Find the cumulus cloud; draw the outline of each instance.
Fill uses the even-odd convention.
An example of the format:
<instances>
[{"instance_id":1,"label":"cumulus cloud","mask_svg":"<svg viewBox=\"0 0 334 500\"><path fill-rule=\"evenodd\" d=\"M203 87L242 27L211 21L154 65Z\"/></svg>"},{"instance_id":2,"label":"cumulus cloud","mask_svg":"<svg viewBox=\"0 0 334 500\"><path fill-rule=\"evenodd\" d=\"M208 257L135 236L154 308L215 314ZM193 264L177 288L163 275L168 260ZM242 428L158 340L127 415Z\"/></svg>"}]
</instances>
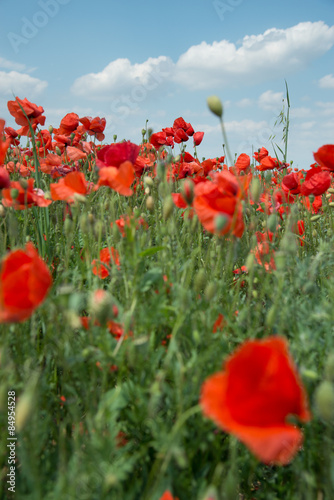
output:
<instances>
[{"instance_id":1,"label":"cumulus cloud","mask_svg":"<svg viewBox=\"0 0 334 500\"><path fill-rule=\"evenodd\" d=\"M156 58L149 58L145 62L132 64L129 59L123 58L110 62L100 73L91 73L82 76L76 79L71 89L74 94L82 96L89 95L93 97L110 98L128 93L128 100L140 102L145 99L148 93L158 88L164 82L169 79L174 66L170 58L163 56Z\"/></svg>"},{"instance_id":2,"label":"cumulus cloud","mask_svg":"<svg viewBox=\"0 0 334 500\"><path fill-rule=\"evenodd\" d=\"M237 106L241 108L245 108L253 105L253 101L251 99L247 98L244 98L242 99L236 103Z\"/></svg>"},{"instance_id":3,"label":"cumulus cloud","mask_svg":"<svg viewBox=\"0 0 334 500\"><path fill-rule=\"evenodd\" d=\"M320 88L334 89L334 78L332 74L329 74L320 79L318 83Z\"/></svg>"},{"instance_id":4,"label":"cumulus cloud","mask_svg":"<svg viewBox=\"0 0 334 500\"><path fill-rule=\"evenodd\" d=\"M203 42L198 45L191 46L186 52L181 55L175 64L167 55L148 59L142 63L133 63L128 59L122 58L112 61L100 72L83 75L75 80L71 89L75 95L93 99L114 99L122 96L122 101L129 101L128 105L142 102L156 90L162 92L164 83L175 83L191 90L197 90L248 85L285 77L289 74L299 71L334 46L334 26L330 27L320 20L319 22L303 22L286 29L270 28L260 35L246 35L238 45L226 40L216 41L212 43ZM332 75L322 78L327 85L332 82Z\"/></svg>"},{"instance_id":5,"label":"cumulus cloud","mask_svg":"<svg viewBox=\"0 0 334 500\"><path fill-rule=\"evenodd\" d=\"M0 68L3 68L9 70L22 71L25 69L25 65L23 64L17 63L7 60L4 58L0 57Z\"/></svg>"},{"instance_id":6,"label":"cumulus cloud","mask_svg":"<svg viewBox=\"0 0 334 500\"><path fill-rule=\"evenodd\" d=\"M4 71L0 71L0 95L13 97L13 94L29 98L39 94L47 87L48 83L37 78L32 77L28 74L22 73L15 71L6 72Z\"/></svg>"},{"instance_id":7,"label":"cumulus cloud","mask_svg":"<svg viewBox=\"0 0 334 500\"><path fill-rule=\"evenodd\" d=\"M310 62L328 51L334 44L334 26L330 27L320 20L319 22L304 22L287 29L281 29L273 28L266 30L263 34L246 36L243 39L240 47L226 40L216 41L211 44L204 41L200 44L189 48L179 59L176 64L175 80L191 89L203 89L222 86L248 85L271 79L283 78L288 74L298 71L307 66Z\"/></svg>"},{"instance_id":8,"label":"cumulus cloud","mask_svg":"<svg viewBox=\"0 0 334 500\"><path fill-rule=\"evenodd\" d=\"M260 95L258 102L259 107L264 110L277 112L279 113L282 108L283 94L282 92L278 92L276 93L270 90L268 90Z\"/></svg>"}]
</instances>

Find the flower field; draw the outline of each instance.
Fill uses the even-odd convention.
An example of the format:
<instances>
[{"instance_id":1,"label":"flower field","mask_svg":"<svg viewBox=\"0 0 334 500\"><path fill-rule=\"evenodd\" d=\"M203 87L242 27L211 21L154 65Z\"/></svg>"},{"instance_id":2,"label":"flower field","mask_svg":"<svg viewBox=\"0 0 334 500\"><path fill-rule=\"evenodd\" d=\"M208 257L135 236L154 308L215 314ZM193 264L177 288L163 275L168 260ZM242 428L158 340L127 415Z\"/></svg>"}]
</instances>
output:
<instances>
[{"instance_id":1,"label":"flower field","mask_svg":"<svg viewBox=\"0 0 334 500\"><path fill-rule=\"evenodd\" d=\"M206 136L180 117L157 133L143 128L136 143L115 137L112 145L105 142L106 119L68 113L57 127L45 128L44 108L18 96L7 105L19 128L13 129L0 120L0 346L1 498L44 500L70 499L89 500L210 500L295 499L318 500L334 498L334 145L319 145L312 164L299 171L287 162L287 129L284 149L273 157L261 144L252 157L244 153L234 158L229 151L220 100L215 95L207 98L213 121L220 119L225 148L208 159L200 158L200 147Z\"/></svg>"}]
</instances>

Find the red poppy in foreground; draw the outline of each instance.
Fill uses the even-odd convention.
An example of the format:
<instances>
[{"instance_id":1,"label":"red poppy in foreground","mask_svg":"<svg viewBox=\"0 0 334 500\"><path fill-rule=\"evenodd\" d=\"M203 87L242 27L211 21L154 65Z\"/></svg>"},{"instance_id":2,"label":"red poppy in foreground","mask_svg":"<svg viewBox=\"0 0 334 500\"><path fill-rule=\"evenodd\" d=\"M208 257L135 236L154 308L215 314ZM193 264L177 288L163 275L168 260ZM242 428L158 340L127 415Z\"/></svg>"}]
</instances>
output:
<instances>
[{"instance_id":1,"label":"red poppy in foreground","mask_svg":"<svg viewBox=\"0 0 334 500\"><path fill-rule=\"evenodd\" d=\"M325 145L319 148L317 152L313 153L314 159L323 170L334 171L334 144L329 144L331 145Z\"/></svg>"},{"instance_id":2,"label":"red poppy in foreground","mask_svg":"<svg viewBox=\"0 0 334 500\"><path fill-rule=\"evenodd\" d=\"M305 180L301 187L301 193L306 196L312 194L315 196L319 196L326 192L330 186L331 182L331 176L328 171L324 171L319 167L314 167L309 170L306 175Z\"/></svg>"},{"instance_id":3,"label":"red poppy in foreground","mask_svg":"<svg viewBox=\"0 0 334 500\"><path fill-rule=\"evenodd\" d=\"M0 267L0 323L20 322L29 318L33 312L44 300L52 284L52 279L48 268L44 261L40 258L37 251L30 241L26 246L25 250L20 249L9 253L3 260Z\"/></svg>"},{"instance_id":4,"label":"red poppy in foreground","mask_svg":"<svg viewBox=\"0 0 334 500\"><path fill-rule=\"evenodd\" d=\"M305 392L293 362L288 351L288 345L284 338L272 336L264 340L249 340L243 343L225 362L223 371L215 374L208 378L202 386L201 403L204 414L215 421L217 425L227 432L233 434L249 448L259 460L267 464L285 465L290 462L301 447L303 435L299 428L286 422L287 415L295 415L302 421L307 422L310 418Z\"/></svg>"}]
</instances>

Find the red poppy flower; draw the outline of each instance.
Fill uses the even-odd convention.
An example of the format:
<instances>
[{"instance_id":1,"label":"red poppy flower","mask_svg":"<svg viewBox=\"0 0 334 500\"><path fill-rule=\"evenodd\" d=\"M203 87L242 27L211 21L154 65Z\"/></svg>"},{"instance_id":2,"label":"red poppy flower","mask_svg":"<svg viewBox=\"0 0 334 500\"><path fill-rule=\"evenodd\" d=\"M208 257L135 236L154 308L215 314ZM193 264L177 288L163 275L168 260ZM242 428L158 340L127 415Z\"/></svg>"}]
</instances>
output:
<instances>
[{"instance_id":1,"label":"red poppy flower","mask_svg":"<svg viewBox=\"0 0 334 500\"><path fill-rule=\"evenodd\" d=\"M290 191L292 195L293 194L299 194L300 192L301 187L300 182L300 175L294 172L293 171L292 173L285 175L282 180L282 186L283 190L287 192Z\"/></svg>"},{"instance_id":2,"label":"red poppy flower","mask_svg":"<svg viewBox=\"0 0 334 500\"><path fill-rule=\"evenodd\" d=\"M263 147L258 150L260 151L255 152L253 156L259 163L269 154L268 150L265 148Z\"/></svg>"},{"instance_id":3,"label":"red poppy flower","mask_svg":"<svg viewBox=\"0 0 334 500\"><path fill-rule=\"evenodd\" d=\"M213 333L215 333L219 330L221 332L226 324L226 322L223 314L220 313L217 318L213 326Z\"/></svg>"},{"instance_id":4,"label":"red poppy flower","mask_svg":"<svg viewBox=\"0 0 334 500\"><path fill-rule=\"evenodd\" d=\"M193 136L194 146L198 146L200 145L202 141L204 136L204 132L201 132L199 131L193 134Z\"/></svg>"},{"instance_id":5,"label":"red poppy flower","mask_svg":"<svg viewBox=\"0 0 334 500\"><path fill-rule=\"evenodd\" d=\"M162 496L161 495L160 500L178 500L178 498L177 497L173 497L173 496L169 490L166 490Z\"/></svg>"},{"instance_id":6,"label":"red poppy flower","mask_svg":"<svg viewBox=\"0 0 334 500\"><path fill-rule=\"evenodd\" d=\"M2 194L2 204L6 207L12 207L16 210L23 210L29 208L33 206L46 207L52 203L52 200L45 199L44 192L40 189L34 189L34 179L30 179L26 180L26 189L22 187L22 183L18 181L12 181L9 188L3 189ZM15 198L13 191L18 190L17 195Z\"/></svg>"},{"instance_id":7,"label":"red poppy flower","mask_svg":"<svg viewBox=\"0 0 334 500\"><path fill-rule=\"evenodd\" d=\"M98 172L99 176L98 186L107 186L116 191L120 194L124 196L130 196L133 194L133 190L130 187L134 180L135 176L133 164L129 161L126 161L120 165L119 168L113 167L106 167L100 168Z\"/></svg>"},{"instance_id":8,"label":"red poppy flower","mask_svg":"<svg viewBox=\"0 0 334 500\"><path fill-rule=\"evenodd\" d=\"M314 167L308 171L306 175L305 180L301 187L301 193L305 196L309 196L311 193L315 196L319 196L326 192L330 186L331 182L331 174L327 171L323 171L321 167Z\"/></svg>"},{"instance_id":9,"label":"red poppy flower","mask_svg":"<svg viewBox=\"0 0 334 500\"><path fill-rule=\"evenodd\" d=\"M65 115L62 119L60 123L60 127L58 129L54 129L54 134L59 135L63 135L68 136L72 134L77 128L79 124L79 116L75 113L72 112Z\"/></svg>"},{"instance_id":10,"label":"red poppy flower","mask_svg":"<svg viewBox=\"0 0 334 500\"><path fill-rule=\"evenodd\" d=\"M151 135L149 141L157 150L162 146L166 144L167 136L165 132L158 132Z\"/></svg>"},{"instance_id":11,"label":"red poppy flower","mask_svg":"<svg viewBox=\"0 0 334 500\"><path fill-rule=\"evenodd\" d=\"M204 414L215 421L217 425L225 431L235 435L241 441L264 463L282 465L289 463L301 447L303 436L299 428L286 422L288 415L294 414L302 421L307 422L310 418L305 392L293 362L288 351L288 346L285 338L275 337L270 337L264 340L249 340L243 343L225 362L223 371L217 373L208 378L202 386L201 403Z\"/></svg>"},{"instance_id":12,"label":"red poppy flower","mask_svg":"<svg viewBox=\"0 0 334 500\"><path fill-rule=\"evenodd\" d=\"M5 121L1 119L0 120L0 166L3 165L6 154L11 141L10 140L10 139L3 140L4 132Z\"/></svg>"},{"instance_id":13,"label":"red poppy flower","mask_svg":"<svg viewBox=\"0 0 334 500\"><path fill-rule=\"evenodd\" d=\"M328 170L334 172L334 145L325 145L321 147L320 147L316 153L313 153L314 159L323 170Z\"/></svg>"},{"instance_id":14,"label":"red poppy flower","mask_svg":"<svg viewBox=\"0 0 334 500\"><path fill-rule=\"evenodd\" d=\"M267 155L261 159L261 163L256 168L261 171L271 170L275 168L278 168L280 165L277 159Z\"/></svg>"},{"instance_id":15,"label":"red poppy flower","mask_svg":"<svg viewBox=\"0 0 334 500\"><path fill-rule=\"evenodd\" d=\"M138 155L140 150L140 146L134 144L129 141L125 141L127 142L123 142L110 145L104 147L98 151L97 156L96 164L98 168L108 167L112 167L119 168L121 164L127 161L134 164Z\"/></svg>"},{"instance_id":16,"label":"red poppy flower","mask_svg":"<svg viewBox=\"0 0 334 500\"><path fill-rule=\"evenodd\" d=\"M38 124L44 126L45 121L46 117L41 114L45 111L42 107L32 103L26 98L23 100L17 97L15 101L8 101L7 106L10 113L15 119L16 123L23 127L17 132L21 135L29 135L29 121L34 131Z\"/></svg>"},{"instance_id":17,"label":"red poppy flower","mask_svg":"<svg viewBox=\"0 0 334 500\"><path fill-rule=\"evenodd\" d=\"M237 173L240 174L240 172L244 172L248 170L250 166L250 159L249 155L243 153L239 155L234 165L234 169L235 168Z\"/></svg>"},{"instance_id":18,"label":"red poppy flower","mask_svg":"<svg viewBox=\"0 0 334 500\"><path fill-rule=\"evenodd\" d=\"M103 132L105 130L106 124L106 119L104 118L97 117L93 118L89 117L85 116L87 117L80 118L79 120L83 125L84 129L88 132L88 134L92 136L93 134L98 139L96 140L103 141L105 137L105 136Z\"/></svg>"},{"instance_id":19,"label":"red poppy flower","mask_svg":"<svg viewBox=\"0 0 334 500\"><path fill-rule=\"evenodd\" d=\"M60 179L58 183L51 183L50 186L51 195L53 200L63 200L69 203L74 203L76 194L85 195L89 193L92 188L92 184L86 181L84 174L82 172L74 171L69 173L64 177Z\"/></svg>"},{"instance_id":20,"label":"red poppy flower","mask_svg":"<svg viewBox=\"0 0 334 500\"><path fill-rule=\"evenodd\" d=\"M10 177L8 172L5 168L1 167L0 168L0 189L7 188L9 188L10 184Z\"/></svg>"},{"instance_id":21,"label":"red poppy flower","mask_svg":"<svg viewBox=\"0 0 334 500\"><path fill-rule=\"evenodd\" d=\"M48 267L41 258L31 242L28 242L24 251L22 249L10 252L3 260L0 266L0 323L19 322L24 321L30 317L35 309L43 302L52 284L52 279Z\"/></svg>"},{"instance_id":22,"label":"red poppy flower","mask_svg":"<svg viewBox=\"0 0 334 500\"><path fill-rule=\"evenodd\" d=\"M231 231L236 237L241 237L244 230L244 224L242 216L241 193L241 189L235 176L226 170L215 174L213 181L203 182L195 186L195 196L193 206L198 217L202 225L208 231L220 235L224 235ZM222 228L217 228L217 220L218 216L227 221Z\"/></svg>"},{"instance_id":23,"label":"red poppy flower","mask_svg":"<svg viewBox=\"0 0 334 500\"><path fill-rule=\"evenodd\" d=\"M104 279L110 275L109 269L112 260L116 266L120 269L120 264L119 255L118 251L113 247L108 248L103 248L100 252L100 256L99 260L95 259L92 262L92 270L93 274L97 275L102 279Z\"/></svg>"}]
</instances>

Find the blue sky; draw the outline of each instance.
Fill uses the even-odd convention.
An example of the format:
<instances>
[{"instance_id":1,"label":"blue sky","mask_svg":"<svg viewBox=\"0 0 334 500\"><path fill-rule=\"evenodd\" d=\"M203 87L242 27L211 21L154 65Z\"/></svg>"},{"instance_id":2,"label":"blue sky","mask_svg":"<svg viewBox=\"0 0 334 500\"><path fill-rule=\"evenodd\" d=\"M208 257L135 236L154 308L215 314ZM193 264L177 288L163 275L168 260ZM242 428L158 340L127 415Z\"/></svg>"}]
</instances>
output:
<instances>
[{"instance_id":1,"label":"blue sky","mask_svg":"<svg viewBox=\"0 0 334 500\"><path fill-rule=\"evenodd\" d=\"M190 0L162 2L108 1L89 2L82 0L0 0L0 115L8 125L16 126L7 109L6 103L14 94L44 107L48 125L58 126L65 113L75 111L81 116L101 116L107 119L106 142L112 142L113 135L139 143L146 119L155 132L172 125L175 118L181 116L197 130L206 132L198 151L200 157L216 157L222 154L222 141L218 120L207 110L206 97L216 93L223 101L225 123L232 153L249 153L264 145L274 155L269 137L275 135L274 141L281 146L282 128L273 126L282 108L287 79L291 104L291 118L288 157L298 168L307 168L314 161L312 153L325 143L334 143L334 0L277 1L269 0ZM186 150L193 152L190 140Z\"/></svg>"}]
</instances>

